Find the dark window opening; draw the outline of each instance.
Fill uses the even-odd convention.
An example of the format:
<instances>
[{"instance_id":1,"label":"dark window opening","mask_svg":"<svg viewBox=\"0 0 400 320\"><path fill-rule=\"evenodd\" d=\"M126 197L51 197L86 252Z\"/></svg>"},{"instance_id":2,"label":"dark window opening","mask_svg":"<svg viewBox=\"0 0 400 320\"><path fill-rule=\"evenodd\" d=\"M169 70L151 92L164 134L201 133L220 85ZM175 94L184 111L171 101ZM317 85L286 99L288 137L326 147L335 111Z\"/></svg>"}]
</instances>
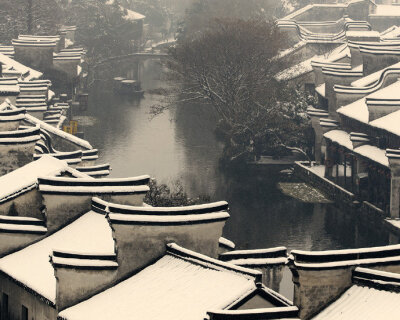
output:
<instances>
[{"instance_id":1,"label":"dark window opening","mask_svg":"<svg viewBox=\"0 0 400 320\"><path fill-rule=\"evenodd\" d=\"M21 315L21 320L28 320L28 308L23 305L22 304Z\"/></svg>"},{"instance_id":2,"label":"dark window opening","mask_svg":"<svg viewBox=\"0 0 400 320\"><path fill-rule=\"evenodd\" d=\"M3 292L2 299L2 306L1 319L4 320L8 320L8 312L9 314L8 307L8 295L4 293Z\"/></svg>"}]
</instances>

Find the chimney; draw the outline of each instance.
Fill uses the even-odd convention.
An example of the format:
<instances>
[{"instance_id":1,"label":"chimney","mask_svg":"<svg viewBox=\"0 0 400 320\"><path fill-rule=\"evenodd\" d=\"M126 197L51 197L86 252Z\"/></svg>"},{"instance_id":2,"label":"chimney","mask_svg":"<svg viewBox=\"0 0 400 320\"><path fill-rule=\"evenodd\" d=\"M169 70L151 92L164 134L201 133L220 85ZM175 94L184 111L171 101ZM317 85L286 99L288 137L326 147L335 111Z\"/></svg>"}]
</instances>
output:
<instances>
[{"instance_id":1,"label":"chimney","mask_svg":"<svg viewBox=\"0 0 400 320\"><path fill-rule=\"evenodd\" d=\"M98 210L106 212L113 234L116 246L118 265L118 279L124 278L153 262L164 254L168 243L175 242L184 247L214 258L218 258L219 242L223 228L228 217L228 203L222 202L183 207L143 207L120 205L103 201L97 198L93 198L93 206Z\"/></svg>"},{"instance_id":2,"label":"chimney","mask_svg":"<svg viewBox=\"0 0 400 320\"><path fill-rule=\"evenodd\" d=\"M53 251L50 260L54 269L54 273L56 280L56 302L57 310L60 311L76 304L106 289L112 284L117 272L118 265L115 254L109 255L82 254L63 251Z\"/></svg>"},{"instance_id":3,"label":"chimney","mask_svg":"<svg viewBox=\"0 0 400 320\"><path fill-rule=\"evenodd\" d=\"M43 197L47 226L50 233L54 232L91 209L91 200L93 196L99 196L106 200L120 201L124 203L135 205L143 205L143 200L145 195L149 189L148 184L150 176L140 176L131 178L117 178L113 179L109 178L100 179L88 178L76 178L54 177L38 178L39 190Z\"/></svg>"}]
</instances>

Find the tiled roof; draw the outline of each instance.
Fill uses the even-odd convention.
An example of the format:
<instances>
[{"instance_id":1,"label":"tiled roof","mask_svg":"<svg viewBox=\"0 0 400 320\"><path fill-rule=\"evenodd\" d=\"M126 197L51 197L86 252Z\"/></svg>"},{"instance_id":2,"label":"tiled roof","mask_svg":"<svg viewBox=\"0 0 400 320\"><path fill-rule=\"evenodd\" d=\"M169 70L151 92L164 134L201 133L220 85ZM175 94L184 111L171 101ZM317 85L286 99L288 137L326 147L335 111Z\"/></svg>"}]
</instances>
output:
<instances>
[{"instance_id":1,"label":"tiled roof","mask_svg":"<svg viewBox=\"0 0 400 320\"><path fill-rule=\"evenodd\" d=\"M346 320L356 320L375 319L396 320L400 318L400 275L398 274L362 268L357 268L353 273L353 283L355 284L346 291L334 302L312 319L315 320L331 320L335 319Z\"/></svg>"},{"instance_id":2,"label":"tiled roof","mask_svg":"<svg viewBox=\"0 0 400 320\"><path fill-rule=\"evenodd\" d=\"M56 280L53 267L49 261L49 257L53 250L58 250L70 252L76 252L96 254L114 254L114 242L112 236L111 229L104 215L90 211L59 231L48 237L28 247L0 259L0 270L8 275L12 278L46 299L51 303L56 304Z\"/></svg>"},{"instance_id":3,"label":"tiled roof","mask_svg":"<svg viewBox=\"0 0 400 320\"><path fill-rule=\"evenodd\" d=\"M89 317L95 319L150 319L154 320L183 319L189 320L194 319L203 320L210 309L224 309L250 292L254 291L256 287L255 281L257 272L215 260L180 247L174 244L170 244L166 255L137 274L113 287L87 300L61 312L60 317L70 320L85 319Z\"/></svg>"}]
</instances>

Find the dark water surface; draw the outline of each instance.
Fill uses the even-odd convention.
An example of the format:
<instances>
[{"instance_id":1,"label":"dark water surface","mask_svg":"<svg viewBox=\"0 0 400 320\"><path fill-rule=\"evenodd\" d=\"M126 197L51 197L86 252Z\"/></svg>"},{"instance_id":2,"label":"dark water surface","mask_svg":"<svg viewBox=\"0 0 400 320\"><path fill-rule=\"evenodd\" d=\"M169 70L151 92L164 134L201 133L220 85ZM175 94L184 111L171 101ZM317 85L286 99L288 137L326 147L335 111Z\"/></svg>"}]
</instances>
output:
<instances>
[{"instance_id":1,"label":"dark water surface","mask_svg":"<svg viewBox=\"0 0 400 320\"><path fill-rule=\"evenodd\" d=\"M89 109L80 120L80 124L84 125L85 137L92 145L100 150L99 164L107 162L111 163L113 169L112 176L119 177L149 174L160 182L172 183L177 179L181 180L189 195L209 194L213 200L227 200L230 205L230 217L224 229L224 236L236 243L237 248L246 249L285 246L289 249L320 250L348 248L384 245L389 243L389 235L380 226L358 221L355 217L326 204L304 204L284 195L275 187L281 178L278 169L262 170L251 170L226 174L219 169L218 160L223 147L216 139L213 132L216 119L211 110L206 106L191 105L180 106L161 115L150 121L149 107L162 101L161 96L147 93L141 101L117 98L110 89L110 84L99 83L91 92ZM141 75L142 85L145 90L167 85L162 79L161 68L157 62L148 61L144 65ZM289 272L286 272L280 291L288 297L292 298Z\"/></svg>"}]
</instances>

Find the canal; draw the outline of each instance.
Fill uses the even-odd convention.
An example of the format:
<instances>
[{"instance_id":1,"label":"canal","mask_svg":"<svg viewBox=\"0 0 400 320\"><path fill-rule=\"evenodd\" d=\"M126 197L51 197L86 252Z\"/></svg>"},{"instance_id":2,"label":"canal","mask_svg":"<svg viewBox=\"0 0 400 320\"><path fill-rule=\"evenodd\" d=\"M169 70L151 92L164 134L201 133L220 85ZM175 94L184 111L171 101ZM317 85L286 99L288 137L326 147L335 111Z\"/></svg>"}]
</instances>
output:
<instances>
[{"instance_id":1,"label":"canal","mask_svg":"<svg viewBox=\"0 0 400 320\"><path fill-rule=\"evenodd\" d=\"M239 249L265 248L285 245L288 249L321 250L385 245L389 243L389 234L378 225L358 221L356 217L341 211L328 204L311 204L303 203L283 195L276 186L281 179L280 169L248 169L241 172L227 173L220 169L218 162L223 146L217 141L214 135L215 116L209 106L195 105L181 105L151 119L149 112L151 105L166 103L161 95L147 93L140 101L114 96L110 83L98 82L90 93L90 105L85 113L77 117L85 133L85 138L101 152L98 164L108 162L112 165L112 177L122 177L149 174L161 183L173 184L177 180L181 181L189 195L194 197L203 194L210 195L212 200L227 200L230 205L230 217L224 229L224 236L235 242ZM147 91L169 86L163 78L162 69L157 61L146 61L141 72L142 87ZM280 290L287 298L292 298L292 286L290 280L290 272L286 269Z\"/></svg>"}]
</instances>

